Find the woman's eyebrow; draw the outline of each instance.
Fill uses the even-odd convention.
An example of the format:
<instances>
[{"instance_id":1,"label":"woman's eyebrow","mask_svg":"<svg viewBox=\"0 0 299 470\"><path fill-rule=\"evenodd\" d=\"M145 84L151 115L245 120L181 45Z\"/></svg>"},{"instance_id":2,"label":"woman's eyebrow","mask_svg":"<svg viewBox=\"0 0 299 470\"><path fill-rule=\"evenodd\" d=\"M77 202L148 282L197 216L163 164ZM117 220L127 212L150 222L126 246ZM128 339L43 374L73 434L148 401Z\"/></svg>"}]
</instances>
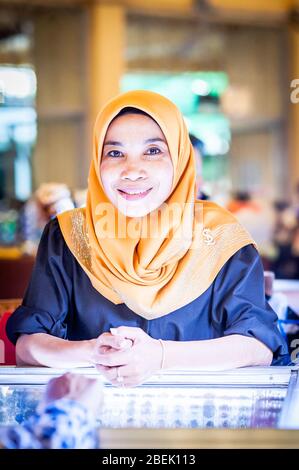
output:
<instances>
[{"instance_id":1,"label":"woman's eyebrow","mask_svg":"<svg viewBox=\"0 0 299 470\"><path fill-rule=\"evenodd\" d=\"M166 143L165 139L157 137L155 138L151 138L146 140L145 143L153 143L159 141L157 142L161 142L166 144Z\"/></svg>"},{"instance_id":2,"label":"woman's eyebrow","mask_svg":"<svg viewBox=\"0 0 299 470\"><path fill-rule=\"evenodd\" d=\"M104 144L104 146L108 145L115 146L122 146L123 148L123 144L121 142L117 141L113 141L109 140L110 141L106 141Z\"/></svg>"}]
</instances>

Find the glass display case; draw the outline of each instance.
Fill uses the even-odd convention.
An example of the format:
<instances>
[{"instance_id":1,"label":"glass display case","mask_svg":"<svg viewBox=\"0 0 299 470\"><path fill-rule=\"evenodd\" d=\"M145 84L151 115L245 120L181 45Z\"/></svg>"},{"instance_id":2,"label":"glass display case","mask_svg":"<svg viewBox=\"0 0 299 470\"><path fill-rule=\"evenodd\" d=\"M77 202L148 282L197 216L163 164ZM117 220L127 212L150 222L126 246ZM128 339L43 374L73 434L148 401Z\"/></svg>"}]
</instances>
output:
<instances>
[{"instance_id":1,"label":"glass display case","mask_svg":"<svg viewBox=\"0 0 299 470\"><path fill-rule=\"evenodd\" d=\"M227 428L233 429L248 428L286 428L299 429L299 388L298 369L289 367L247 368L224 372L172 371L154 377L141 386L133 388L114 387L102 380L104 400L97 416L99 427L107 429L138 428L182 428L186 429ZM45 385L49 379L62 374L63 370L43 368L0 367L0 424L5 425L21 423L33 413L42 394ZM75 372L91 376L98 376L98 372L92 368L75 369Z\"/></svg>"}]
</instances>

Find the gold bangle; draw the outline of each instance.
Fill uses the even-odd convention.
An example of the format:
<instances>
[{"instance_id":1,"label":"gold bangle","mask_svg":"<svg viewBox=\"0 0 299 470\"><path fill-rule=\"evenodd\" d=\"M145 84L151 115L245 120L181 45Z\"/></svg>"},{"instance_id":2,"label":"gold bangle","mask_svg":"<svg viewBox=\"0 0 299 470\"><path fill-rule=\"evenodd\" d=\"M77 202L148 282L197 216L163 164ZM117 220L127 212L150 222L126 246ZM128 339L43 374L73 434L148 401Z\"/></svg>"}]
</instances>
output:
<instances>
[{"instance_id":1,"label":"gold bangle","mask_svg":"<svg viewBox=\"0 0 299 470\"><path fill-rule=\"evenodd\" d=\"M160 370L163 370L164 369L165 359L165 345L162 339L157 340L160 342L162 350L162 356Z\"/></svg>"}]
</instances>

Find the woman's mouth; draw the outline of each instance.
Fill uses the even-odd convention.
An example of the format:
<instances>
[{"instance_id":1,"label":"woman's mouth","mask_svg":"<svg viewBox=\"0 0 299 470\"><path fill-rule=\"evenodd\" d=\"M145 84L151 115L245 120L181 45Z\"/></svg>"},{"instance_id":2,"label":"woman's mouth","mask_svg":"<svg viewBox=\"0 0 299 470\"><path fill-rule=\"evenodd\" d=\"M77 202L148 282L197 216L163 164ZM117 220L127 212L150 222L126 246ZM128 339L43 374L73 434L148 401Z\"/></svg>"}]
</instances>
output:
<instances>
[{"instance_id":1,"label":"woman's mouth","mask_svg":"<svg viewBox=\"0 0 299 470\"><path fill-rule=\"evenodd\" d=\"M142 189L117 189L117 192L125 199L130 201L142 199L148 195L151 191L154 188L150 188L146 190Z\"/></svg>"}]
</instances>

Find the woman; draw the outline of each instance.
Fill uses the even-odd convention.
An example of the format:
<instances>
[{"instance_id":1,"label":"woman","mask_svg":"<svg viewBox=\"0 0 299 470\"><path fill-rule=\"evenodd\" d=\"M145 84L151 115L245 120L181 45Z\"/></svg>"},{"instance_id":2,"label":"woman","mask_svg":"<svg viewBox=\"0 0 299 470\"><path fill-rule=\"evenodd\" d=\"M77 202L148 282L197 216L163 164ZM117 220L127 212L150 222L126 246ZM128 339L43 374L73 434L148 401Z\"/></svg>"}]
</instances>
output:
<instances>
[{"instance_id":1,"label":"woman","mask_svg":"<svg viewBox=\"0 0 299 470\"><path fill-rule=\"evenodd\" d=\"M65 212L49 223L44 231L31 281L22 304L11 317L7 331L10 338L15 343L19 363L60 367L95 365L112 383L129 386L138 384L161 368L192 368L224 369L254 365L282 364L288 361L287 347L276 327L276 316L265 301L262 265L252 239L231 214L213 203L205 201L195 201L195 162L192 148L182 116L174 104L158 94L144 91L133 91L121 95L110 101L98 115L94 132L94 153L89 176L86 208Z\"/></svg>"}]
</instances>

